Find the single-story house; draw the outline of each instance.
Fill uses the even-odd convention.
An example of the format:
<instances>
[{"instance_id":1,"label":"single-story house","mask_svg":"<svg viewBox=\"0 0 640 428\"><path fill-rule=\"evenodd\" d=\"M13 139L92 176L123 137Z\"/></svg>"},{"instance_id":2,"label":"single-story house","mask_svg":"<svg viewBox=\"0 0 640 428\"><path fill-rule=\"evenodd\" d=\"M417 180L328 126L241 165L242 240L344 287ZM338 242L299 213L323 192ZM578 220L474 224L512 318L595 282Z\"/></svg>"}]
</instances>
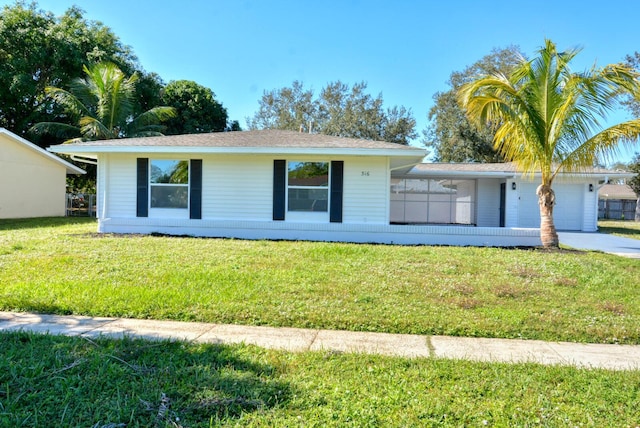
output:
<instances>
[{"instance_id":1,"label":"single-story house","mask_svg":"<svg viewBox=\"0 0 640 428\"><path fill-rule=\"evenodd\" d=\"M628 184L605 184L600 187L598 192L599 204L599 218L620 220L618 219L634 219L638 196Z\"/></svg>"},{"instance_id":2,"label":"single-story house","mask_svg":"<svg viewBox=\"0 0 640 428\"><path fill-rule=\"evenodd\" d=\"M53 154L35 145L21 137L3 128L0 128L0 218L24 218L54 216L64 216L66 208L65 204L66 178L67 174L85 174L83 170Z\"/></svg>"},{"instance_id":3,"label":"single-story house","mask_svg":"<svg viewBox=\"0 0 640 428\"><path fill-rule=\"evenodd\" d=\"M97 160L97 215L99 232L128 233L149 233L257 239L277 239L414 244L486 245L496 246L539 245L539 213L535 191L538 184L517 173L512 164L422 164L426 151L420 148L389 143L276 130L262 130L98 141L52 146L51 151ZM606 172L595 170L586 176L566 176L557 180L558 203L555 218L559 229L594 231L597 226L597 184L606 178Z\"/></svg>"}]
</instances>

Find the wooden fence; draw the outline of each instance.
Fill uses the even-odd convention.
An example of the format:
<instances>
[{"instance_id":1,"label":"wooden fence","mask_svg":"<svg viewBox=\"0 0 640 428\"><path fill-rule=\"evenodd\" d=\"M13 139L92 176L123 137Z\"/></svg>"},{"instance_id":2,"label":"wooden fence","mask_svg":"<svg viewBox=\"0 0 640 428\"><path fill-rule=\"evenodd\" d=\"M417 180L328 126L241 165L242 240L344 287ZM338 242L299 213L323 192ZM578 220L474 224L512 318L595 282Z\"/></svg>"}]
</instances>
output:
<instances>
[{"instance_id":1,"label":"wooden fence","mask_svg":"<svg viewBox=\"0 0 640 428\"><path fill-rule=\"evenodd\" d=\"M636 200L623 200L619 199L603 200L602 199L598 201L598 219L633 220L635 216L636 204Z\"/></svg>"}]
</instances>

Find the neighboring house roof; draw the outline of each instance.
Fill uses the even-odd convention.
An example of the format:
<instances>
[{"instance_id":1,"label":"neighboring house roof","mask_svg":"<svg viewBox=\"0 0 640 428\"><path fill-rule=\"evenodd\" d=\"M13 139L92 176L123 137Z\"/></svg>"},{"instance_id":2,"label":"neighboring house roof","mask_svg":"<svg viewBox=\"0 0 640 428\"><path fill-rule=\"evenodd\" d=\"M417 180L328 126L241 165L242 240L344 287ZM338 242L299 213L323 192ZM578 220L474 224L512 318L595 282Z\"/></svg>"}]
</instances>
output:
<instances>
[{"instance_id":1,"label":"neighboring house roof","mask_svg":"<svg viewBox=\"0 0 640 428\"><path fill-rule=\"evenodd\" d=\"M598 195L599 199L609 200L616 199L633 200L637 200L638 197L630 186L625 184L624 185L616 184L605 184L599 188Z\"/></svg>"},{"instance_id":2,"label":"neighboring house roof","mask_svg":"<svg viewBox=\"0 0 640 428\"><path fill-rule=\"evenodd\" d=\"M417 165L410 170L407 176L426 177L432 176L445 177L456 177L463 178L467 177L504 178L511 178L517 175L523 175L518 170L515 162L506 162L504 163L424 163ZM563 173L563 175L578 176L588 176L591 178L606 178L610 177L623 178L630 178L635 174L624 171L616 171L595 167L591 167L585 169L580 172L568 173Z\"/></svg>"},{"instance_id":3,"label":"neighboring house roof","mask_svg":"<svg viewBox=\"0 0 640 428\"><path fill-rule=\"evenodd\" d=\"M65 167L67 174L85 174L86 172L82 169L41 148L21 137L11 132L4 128L0 128L0 134L5 136L11 140L31 150L35 153L48 159Z\"/></svg>"}]
</instances>

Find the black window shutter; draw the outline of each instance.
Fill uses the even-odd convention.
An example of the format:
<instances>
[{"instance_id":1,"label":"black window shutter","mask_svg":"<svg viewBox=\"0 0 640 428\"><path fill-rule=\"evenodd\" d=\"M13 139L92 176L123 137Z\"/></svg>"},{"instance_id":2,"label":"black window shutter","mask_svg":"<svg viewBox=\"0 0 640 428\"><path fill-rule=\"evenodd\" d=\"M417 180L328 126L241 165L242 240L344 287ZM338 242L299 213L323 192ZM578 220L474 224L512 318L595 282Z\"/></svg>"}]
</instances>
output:
<instances>
[{"instance_id":1,"label":"black window shutter","mask_svg":"<svg viewBox=\"0 0 640 428\"><path fill-rule=\"evenodd\" d=\"M192 159L190 163L190 219L202 219L202 160Z\"/></svg>"},{"instance_id":2,"label":"black window shutter","mask_svg":"<svg viewBox=\"0 0 640 428\"><path fill-rule=\"evenodd\" d=\"M136 213L137 217L148 217L148 204L149 162L148 158L137 158L137 204Z\"/></svg>"},{"instance_id":3,"label":"black window shutter","mask_svg":"<svg viewBox=\"0 0 640 428\"><path fill-rule=\"evenodd\" d=\"M274 160L273 194L273 221L280 221L285 220L285 211L286 189L286 160Z\"/></svg>"},{"instance_id":4,"label":"black window shutter","mask_svg":"<svg viewBox=\"0 0 640 428\"><path fill-rule=\"evenodd\" d=\"M330 200L330 222L338 223L342 223L343 199L343 183L344 161L332 161L331 166Z\"/></svg>"}]
</instances>

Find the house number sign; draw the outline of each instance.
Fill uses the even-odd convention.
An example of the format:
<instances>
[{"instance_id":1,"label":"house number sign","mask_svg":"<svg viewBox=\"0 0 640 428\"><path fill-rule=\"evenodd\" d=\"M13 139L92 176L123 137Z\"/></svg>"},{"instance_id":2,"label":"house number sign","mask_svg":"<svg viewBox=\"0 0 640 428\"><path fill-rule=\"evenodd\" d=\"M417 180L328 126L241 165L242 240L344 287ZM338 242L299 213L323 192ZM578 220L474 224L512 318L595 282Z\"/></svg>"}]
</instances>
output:
<instances>
[{"instance_id":1,"label":"house number sign","mask_svg":"<svg viewBox=\"0 0 640 428\"><path fill-rule=\"evenodd\" d=\"M361 176L370 176L370 171L361 171Z\"/></svg>"}]
</instances>

